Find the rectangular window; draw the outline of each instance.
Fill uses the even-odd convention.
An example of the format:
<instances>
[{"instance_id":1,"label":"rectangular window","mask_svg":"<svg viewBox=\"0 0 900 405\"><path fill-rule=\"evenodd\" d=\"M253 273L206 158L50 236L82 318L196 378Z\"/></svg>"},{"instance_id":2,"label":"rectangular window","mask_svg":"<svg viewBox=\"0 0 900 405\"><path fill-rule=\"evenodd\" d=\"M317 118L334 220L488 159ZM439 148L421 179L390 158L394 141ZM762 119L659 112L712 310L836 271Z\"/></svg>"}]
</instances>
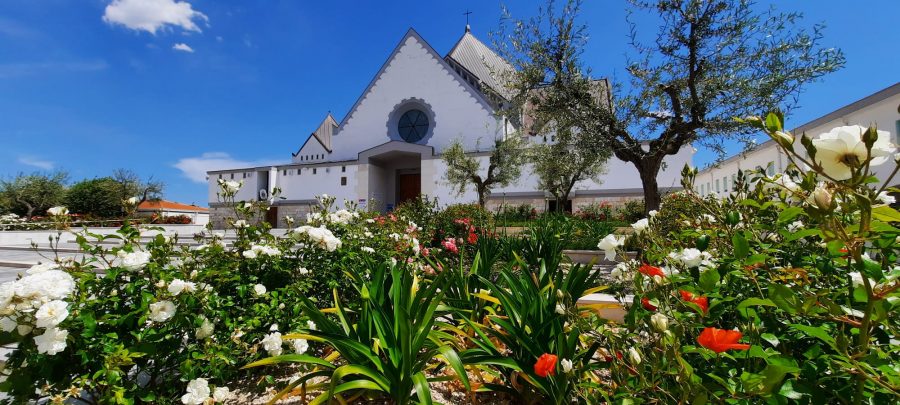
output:
<instances>
[{"instance_id":1,"label":"rectangular window","mask_svg":"<svg viewBox=\"0 0 900 405\"><path fill-rule=\"evenodd\" d=\"M341 182L341 186L346 186L347 184L347 177L343 176L341 178L340 184Z\"/></svg>"},{"instance_id":2,"label":"rectangular window","mask_svg":"<svg viewBox=\"0 0 900 405\"><path fill-rule=\"evenodd\" d=\"M312 173L313 175L317 174L317 169L315 168L313 168L313 173Z\"/></svg>"},{"instance_id":3,"label":"rectangular window","mask_svg":"<svg viewBox=\"0 0 900 405\"><path fill-rule=\"evenodd\" d=\"M222 179L222 174L219 174L218 177L220 179Z\"/></svg>"},{"instance_id":4,"label":"rectangular window","mask_svg":"<svg viewBox=\"0 0 900 405\"><path fill-rule=\"evenodd\" d=\"M287 176L287 170L285 170L287 169L283 170L283 176Z\"/></svg>"},{"instance_id":5,"label":"rectangular window","mask_svg":"<svg viewBox=\"0 0 900 405\"><path fill-rule=\"evenodd\" d=\"M770 161L768 164L766 172L767 172L767 175L772 176L775 174L775 169L774 164L775 163Z\"/></svg>"},{"instance_id":6,"label":"rectangular window","mask_svg":"<svg viewBox=\"0 0 900 405\"><path fill-rule=\"evenodd\" d=\"M701 195L705 195L705 184L701 184L700 189L700 193Z\"/></svg>"},{"instance_id":7,"label":"rectangular window","mask_svg":"<svg viewBox=\"0 0 900 405\"><path fill-rule=\"evenodd\" d=\"M894 137L893 141L895 144L900 143L900 120L895 121L895 130Z\"/></svg>"},{"instance_id":8,"label":"rectangular window","mask_svg":"<svg viewBox=\"0 0 900 405\"><path fill-rule=\"evenodd\" d=\"M233 180L234 178L234 173L231 173L230 175L230 179Z\"/></svg>"},{"instance_id":9,"label":"rectangular window","mask_svg":"<svg viewBox=\"0 0 900 405\"><path fill-rule=\"evenodd\" d=\"M342 173L345 172L346 172L346 166L342 166Z\"/></svg>"},{"instance_id":10,"label":"rectangular window","mask_svg":"<svg viewBox=\"0 0 900 405\"><path fill-rule=\"evenodd\" d=\"M731 177L731 183L733 189L736 181L736 174L732 174Z\"/></svg>"},{"instance_id":11,"label":"rectangular window","mask_svg":"<svg viewBox=\"0 0 900 405\"><path fill-rule=\"evenodd\" d=\"M728 191L729 186L728 185L728 177L726 176L724 177L723 178L723 191L727 193Z\"/></svg>"},{"instance_id":12,"label":"rectangular window","mask_svg":"<svg viewBox=\"0 0 900 405\"><path fill-rule=\"evenodd\" d=\"M717 179L715 181L715 187L716 193L719 193L720 191L720 181L721 180Z\"/></svg>"}]
</instances>

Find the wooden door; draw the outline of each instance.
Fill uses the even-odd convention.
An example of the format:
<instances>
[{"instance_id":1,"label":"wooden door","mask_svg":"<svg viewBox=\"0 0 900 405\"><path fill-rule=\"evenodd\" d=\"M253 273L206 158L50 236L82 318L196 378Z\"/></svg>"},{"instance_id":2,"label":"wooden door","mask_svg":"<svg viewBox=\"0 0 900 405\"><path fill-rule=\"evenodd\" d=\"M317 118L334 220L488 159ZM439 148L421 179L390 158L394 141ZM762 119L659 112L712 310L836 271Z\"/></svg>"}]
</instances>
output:
<instances>
[{"instance_id":1,"label":"wooden door","mask_svg":"<svg viewBox=\"0 0 900 405\"><path fill-rule=\"evenodd\" d=\"M420 174L416 173L417 174L399 174L397 178L396 206L404 202L418 197L421 191L421 183Z\"/></svg>"},{"instance_id":2,"label":"wooden door","mask_svg":"<svg viewBox=\"0 0 900 405\"><path fill-rule=\"evenodd\" d=\"M266 213L266 222L270 224L273 228L277 228L278 224L278 207L272 205Z\"/></svg>"}]
</instances>

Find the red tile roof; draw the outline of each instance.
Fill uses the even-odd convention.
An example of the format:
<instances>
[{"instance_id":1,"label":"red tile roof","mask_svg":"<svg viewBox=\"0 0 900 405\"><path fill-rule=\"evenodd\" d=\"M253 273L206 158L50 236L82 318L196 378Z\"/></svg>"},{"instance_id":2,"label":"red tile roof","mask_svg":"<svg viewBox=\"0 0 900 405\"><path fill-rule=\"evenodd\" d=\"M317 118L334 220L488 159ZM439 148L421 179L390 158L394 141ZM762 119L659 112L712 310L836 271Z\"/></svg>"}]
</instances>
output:
<instances>
[{"instance_id":1,"label":"red tile roof","mask_svg":"<svg viewBox=\"0 0 900 405\"><path fill-rule=\"evenodd\" d=\"M170 210L175 211L185 211L206 212L210 209L202 207L163 200L157 201L146 201L141 203L138 208L139 211L166 211Z\"/></svg>"}]
</instances>

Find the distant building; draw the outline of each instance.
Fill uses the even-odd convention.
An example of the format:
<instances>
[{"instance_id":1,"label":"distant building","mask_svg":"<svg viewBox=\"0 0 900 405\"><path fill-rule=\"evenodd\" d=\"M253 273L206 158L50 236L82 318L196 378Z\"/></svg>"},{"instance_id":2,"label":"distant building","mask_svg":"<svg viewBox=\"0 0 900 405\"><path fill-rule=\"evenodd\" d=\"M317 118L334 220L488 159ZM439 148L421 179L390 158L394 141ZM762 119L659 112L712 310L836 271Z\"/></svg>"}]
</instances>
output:
<instances>
[{"instance_id":1,"label":"distant building","mask_svg":"<svg viewBox=\"0 0 900 405\"><path fill-rule=\"evenodd\" d=\"M156 201L145 201L140 204L136 211L136 215L144 217L149 217L156 214L163 218L167 217L186 216L190 218L192 224L201 225L206 225L209 221L209 209L204 207L163 200Z\"/></svg>"},{"instance_id":2,"label":"distant building","mask_svg":"<svg viewBox=\"0 0 900 405\"><path fill-rule=\"evenodd\" d=\"M876 125L878 130L891 132L891 143L897 144L900 131L900 82L795 128L791 132L795 137L795 150L803 151L799 141L801 133L813 138L836 127L848 125L859 125L867 127L872 124ZM748 152L736 155L708 167L698 173L695 183L695 191L703 195L725 195L733 189L737 172L764 168L769 176L783 172L791 162L774 141L768 140ZM883 182L897 165L890 159L887 163L873 168L877 177ZM894 184L900 183L900 179L895 177Z\"/></svg>"},{"instance_id":3,"label":"distant building","mask_svg":"<svg viewBox=\"0 0 900 405\"><path fill-rule=\"evenodd\" d=\"M208 171L208 190L213 224L219 227L229 211L218 202L218 179L244 181L244 186L236 195L237 200L267 200L277 186L283 199L276 199L265 220L283 228L286 215L300 220L316 204L315 195L327 194L372 209L387 211L407 200L422 194L436 199L443 205L477 201L474 189L458 196L444 179L446 168L441 153L458 138L468 154L479 158L484 172L494 140L508 136L522 136L532 142L546 142L515 123L528 120L508 118L501 113L509 102L509 91L497 80L514 67L473 35L468 28L447 55L440 55L412 28L406 33L342 120L328 114L294 154L290 164ZM642 185L638 172L631 164L612 158L600 182L584 181L577 184L567 205L577 207L594 202L607 201L615 205L628 199L643 198ZM494 189L487 202L492 210L500 204L515 205L527 203L542 211L549 205L547 196L539 187L530 167L526 166L519 181L505 188ZM687 144L678 154L667 157L657 179L662 192L680 188L680 169L690 163L694 149Z\"/></svg>"}]
</instances>

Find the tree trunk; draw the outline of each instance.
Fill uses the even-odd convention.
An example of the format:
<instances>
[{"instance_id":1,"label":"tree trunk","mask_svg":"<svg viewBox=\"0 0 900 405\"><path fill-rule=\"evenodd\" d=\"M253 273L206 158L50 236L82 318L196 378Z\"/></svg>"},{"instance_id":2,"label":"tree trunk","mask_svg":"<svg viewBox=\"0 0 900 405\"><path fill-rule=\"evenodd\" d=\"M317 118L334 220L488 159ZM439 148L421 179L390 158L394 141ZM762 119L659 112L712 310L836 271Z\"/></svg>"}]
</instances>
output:
<instances>
[{"instance_id":1,"label":"tree trunk","mask_svg":"<svg viewBox=\"0 0 900 405\"><path fill-rule=\"evenodd\" d=\"M661 198L658 185L657 177L660 167L661 159L656 159L646 156L638 162L632 162L636 167L639 172L641 179L644 194L645 214L652 210L658 210L661 204Z\"/></svg>"},{"instance_id":2,"label":"tree trunk","mask_svg":"<svg viewBox=\"0 0 900 405\"><path fill-rule=\"evenodd\" d=\"M478 194L478 203L480 207L484 208L486 203L486 187L482 185L476 185L476 190Z\"/></svg>"}]
</instances>

